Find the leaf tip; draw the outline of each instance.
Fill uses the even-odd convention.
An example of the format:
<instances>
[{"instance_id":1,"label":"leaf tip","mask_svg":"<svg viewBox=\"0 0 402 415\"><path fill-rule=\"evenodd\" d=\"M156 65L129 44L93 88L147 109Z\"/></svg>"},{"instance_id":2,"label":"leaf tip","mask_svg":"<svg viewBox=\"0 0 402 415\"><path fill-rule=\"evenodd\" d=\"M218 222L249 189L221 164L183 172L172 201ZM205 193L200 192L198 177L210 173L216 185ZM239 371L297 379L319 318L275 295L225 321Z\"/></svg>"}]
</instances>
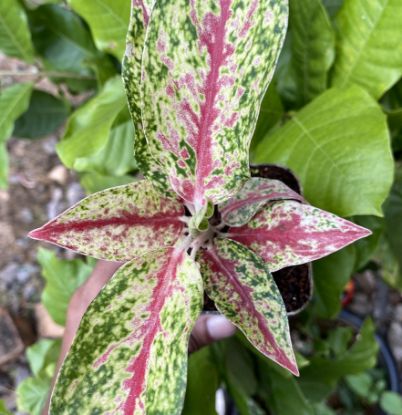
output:
<instances>
[{"instance_id":1,"label":"leaf tip","mask_svg":"<svg viewBox=\"0 0 402 415\"><path fill-rule=\"evenodd\" d=\"M298 377L300 377L300 373L298 367L296 363L293 363L295 364L291 367L287 369L295 376Z\"/></svg>"},{"instance_id":2,"label":"leaf tip","mask_svg":"<svg viewBox=\"0 0 402 415\"><path fill-rule=\"evenodd\" d=\"M371 230L361 226L354 224L355 230L354 234L355 238L354 240L356 241L360 239L365 238L372 235L373 232Z\"/></svg>"},{"instance_id":3,"label":"leaf tip","mask_svg":"<svg viewBox=\"0 0 402 415\"><path fill-rule=\"evenodd\" d=\"M46 227L46 225L42 226L31 231L27 234L28 237L35 240L49 241L49 238L48 233Z\"/></svg>"},{"instance_id":4,"label":"leaf tip","mask_svg":"<svg viewBox=\"0 0 402 415\"><path fill-rule=\"evenodd\" d=\"M292 356L287 356L285 360L278 358L280 359L274 359L275 362L282 367L287 370L292 374L297 377L301 376L300 375L295 355L292 352Z\"/></svg>"}]
</instances>

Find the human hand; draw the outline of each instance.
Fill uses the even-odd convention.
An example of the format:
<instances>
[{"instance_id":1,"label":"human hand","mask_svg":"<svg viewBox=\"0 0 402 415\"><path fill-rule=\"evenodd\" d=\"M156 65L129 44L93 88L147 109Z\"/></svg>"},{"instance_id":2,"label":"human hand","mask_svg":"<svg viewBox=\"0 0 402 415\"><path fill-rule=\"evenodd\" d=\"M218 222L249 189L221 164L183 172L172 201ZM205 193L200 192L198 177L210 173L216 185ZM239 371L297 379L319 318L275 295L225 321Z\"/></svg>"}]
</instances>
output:
<instances>
[{"instance_id":1,"label":"human hand","mask_svg":"<svg viewBox=\"0 0 402 415\"><path fill-rule=\"evenodd\" d=\"M122 264L122 263L99 261L92 274L88 279L76 292L71 299L67 314L67 322L63 339L62 353L64 357L70 347L76 332L79 326L81 319L89 305L98 294L103 287ZM189 352L193 352L204 346L221 339L231 336L235 333L235 327L224 317L220 315L209 314L200 316L196 323L191 336L189 346Z\"/></svg>"}]
</instances>

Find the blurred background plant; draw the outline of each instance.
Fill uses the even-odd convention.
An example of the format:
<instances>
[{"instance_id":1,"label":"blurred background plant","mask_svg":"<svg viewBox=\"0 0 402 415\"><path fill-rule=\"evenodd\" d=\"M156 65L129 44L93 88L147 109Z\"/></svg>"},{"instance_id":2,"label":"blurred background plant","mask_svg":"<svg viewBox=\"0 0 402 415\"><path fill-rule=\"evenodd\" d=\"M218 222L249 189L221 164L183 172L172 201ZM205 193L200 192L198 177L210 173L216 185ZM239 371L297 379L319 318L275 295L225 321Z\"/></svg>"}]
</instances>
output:
<instances>
[{"instance_id":1,"label":"blurred background plant","mask_svg":"<svg viewBox=\"0 0 402 415\"><path fill-rule=\"evenodd\" d=\"M402 10L399 0L290 0L289 30L274 79L265 96L251 148L252 163L275 163L291 168L300 179L307 201L372 229L374 235L314 264L314 295L310 305L301 314L291 319L292 335L302 376L296 380L255 352L240 335L192 354L184 414L205 415L220 413L248 415L302 415L402 413L400 390L402 362L402 85ZM132 181L138 172L132 152L133 131L120 74L131 1L113 0L0 0L0 190L0 354L0 414L19 413L39 414L47 395L56 362L66 309L71 295L90 273L94 262L41 248L37 253L25 236L27 231L59 213L87 193ZM354 314L340 314L343 307ZM387 341L396 360L389 353Z\"/></svg>"}]
</instances>

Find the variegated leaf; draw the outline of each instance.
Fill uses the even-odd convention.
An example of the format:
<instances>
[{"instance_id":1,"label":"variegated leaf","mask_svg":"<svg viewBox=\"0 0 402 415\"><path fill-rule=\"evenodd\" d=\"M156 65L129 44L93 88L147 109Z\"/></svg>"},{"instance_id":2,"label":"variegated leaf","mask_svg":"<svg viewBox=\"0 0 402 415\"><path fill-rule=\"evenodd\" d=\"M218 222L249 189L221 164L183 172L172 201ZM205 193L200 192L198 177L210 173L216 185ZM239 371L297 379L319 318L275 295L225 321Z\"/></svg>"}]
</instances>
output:
<instances>
[{"instance_id":1,"label":"variegated leaf","mask_svg":"<svg viewBox=\"0 0 402 415\"><path fill-rule=\"evenodd\" d=\"M47 241L55 244L96 258L117 261L127 261L150 250L164 247L173 246L181 234L185 224L180 220L184 214L183 206L178 200L165 198L155 191L150 181L143 180L129 184L104 190L89 196L40 228L33 231L28 235L32 238Z\"/></svg>"},{"instance_id":2,"label":"variegated leaf","mask_svg":"<svg viewBox=\"0 0 402 415\"><path fill-rule=\"evenodd\" d=\"M199 260L207 294L214 302L219 311L232 321L246 336L253 345L262 353L295 375L299 374L292 347L286 311L282 298L272 276L261 258L242 245L231 240L218 238L206 249L202 249L199 254Z\"/></svg>"},{"instance_id":3,"label":"variegated leaf","mask_svg":"<svg viewBox=\"0 0 402 415\"><path fill-rule=\"evenodd\" d=\"M328 255L361 238L368 236L372 232L330 213L311 206L294 201L280 201L270 203L253 217L249 223L240 227L233 227L228 230L227 237L235 240L245 245L261 256L266 262L270 271L273 272L285 267L309 262Z\"/></svg>"},{"instance_id":4,"label":"variegated leaf","mask_svg":"<svg viewBox=\"0 0 402 415\"><path fill-rule=\"evenodd\" d=\"M248 154L249 145L255 126L262 98L271 79L286 30L287 22L287 0L176 0L158 0L154 8L148 30L143 57L143 124L150 150L167 174L173 188L198 214L208 200L216 204L221 203L235 193L249 175Z\"/></svg>"},{"instance_id":5,"label":"variegated leaf","mask_svg":"<svg viewBox=\"0 0 402 415\"><path fill-rule=\"evenodd\" d=\"M62 367L52 397L50 414L159 414L180 415L182 406L186 381L188 340L195 321L201 311L203 292L202 281L197 265L183 250L169 248L151 252L126 263L113 277L90 306L83 318L71 349Z\"/></svg>"},{"instance_id":6,"label":"variegated leaf","mask_svg":"<svg viewBox=\"0 0 402 415\"><path fill-rule=\"evenodd\" d=\"M278 180L274 180L257 177L252 177L247 181L239 192L230 199L222 204L219 208L223 222L228 225L233 226L240 226L246 224L267 202L278 200L291 200L304 201L303 197Z\"/></svg>"},{"instance_id":7,"label":"variegated leaf","mask_svg":"<svg viewBox=\"0 0 402 415\"><path fill-rule=\"evenodd\" d=\"M143 129L141 117L140 94L141 90L140 86L141 80L141 63L146 31L155 0L133 0L131 8L131 17L127 37L127 45L125 55L123 61L123 79L127 95L130 110L135 128L135 139L134 144L136 160L141 170L148 179L152 181L156 188L163 194L167 193L169 189L169 184L166 175L160 169L149 152Z\"/></svg>"}]
</instances>

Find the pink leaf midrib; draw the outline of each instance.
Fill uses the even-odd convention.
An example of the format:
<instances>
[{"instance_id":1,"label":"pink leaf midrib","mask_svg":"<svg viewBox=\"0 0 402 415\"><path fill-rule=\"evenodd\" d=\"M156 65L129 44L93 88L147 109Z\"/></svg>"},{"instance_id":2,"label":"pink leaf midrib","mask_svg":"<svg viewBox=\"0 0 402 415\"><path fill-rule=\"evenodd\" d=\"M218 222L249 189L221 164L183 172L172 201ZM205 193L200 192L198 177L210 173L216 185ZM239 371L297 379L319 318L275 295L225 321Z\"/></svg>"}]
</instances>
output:
<instances>
[{"instance_id":1,"label":"pink leaf midrib","mask_svg":"<svg viewBox=\"0 0 402 415\"><path fill-rule=\"evenodd\" d=\"M146 310L150 312L150 318L142 324L140 335L147 329L148 333L144 337L141 350L138 355L134 358L127 370L132 373L132 377L124 382L124 386L129 390L127 398L123 405L123 410L125 415L132 415L135 411L138 403L144 410L140 397L144 390L145 386L147 367L153 341L157 333L161 328L160 314L167 299L174 288L174 284L177 277L177 269L180 263L183 259L184 251L179 251L171 250L172 256L166 268L162 268L155 276L157 283L152 293L152 301ZM137 332L131 337L136 337Z\"/></svg>"},{"instance_id":2,"label":"pink leaf midrib","mask_svg":"<svg viewBox=\"0 0 402 415\"><path fill-rule=\"evenodd\" d=\"M102 228L108 226L118 226L122 225L129 226L140 225L150 227L159 228L173 225L178 228L182 228L184 226L179 217L179 212L174 215L169 215L159 214L148 217L141 216L126 212L119 216L103 219L74 220L66 222L59 222L56 220L47 224L42 227L30 232L29 236L35 239L42 239L49 240L49 238L54 238L54 235L61 234L70 231L83 232L98 228Z\"/></svg>"},{"instance_id":3,"label":"pink leaf midrib","mask_svg":"<svg viewBox=\"0 0 402 415\"><path fill-rule=\"evenodd\" d=\"M263 225L259 228L250 228L248 224L238 227L234 227L229 229L227 236L239 242L244 243L248 246L254 242L260 242L271 241L277 244L282 249L289 247L298 252L306 251L306 241L319 241L322 245L324 241L331 242L336 246L343 246L351 243L371 233L365 229L354 224L355 228L350 228L343 232L338 228L330 229L324 231L314 230L309 231L308 227L304 228L301 224L301 216L292 213L291 218L279 223L274 227L270 229Z\"/></svg>"},{"instance_id":4,"label":"pink leaf midrib","mask_svg":"<svg viewBox=\"0 0 402 415\"><path fill-rule=\"evenodd\" d=\"M144 27L147 27L149 22L149 16L148 11L145 5L144 0L133 0L133 6L139 6L142 10L143 15Z\"/></svg>"},{"instance_id":5,"label":"pink leaf midrib","mask_svg":"<svg viewBox=\"0 0 402 415\"><path fill-rule=\"evenodd\" d=\"M266 326L264 319L262 317L260 312L253 307L253 301L250 295L251 289L242 285L239 281L225 265L216 251L216 247L204 252L210 255L215 262L224 273L232 285L236 287L236 291L242 299L248 311L257 318L258 326L264 336L270 343L274 350L279 363L287 368L297 372L297 368L295 371L295 364L291 362L278 345L273 336Z\"/></svg>"},{"instance_id":6,"label":"pink leaf midrib","mask_svg":"<svg viewBox=\"0 0 402 415\"><path fill-rule=\"evenodd\" d=\"M205 46L210 57L210 70L205 81L204 88L205 100L200 109L200 118L196 124L198 130L195 141L195 150L197 159L196 170L196 179L194 197L196 207L204 203L204 179L211 173L212 165L212 158L211 149L212 143L211 128L218 115L215 105L216 97L220 87L218 83L220 67L224 64L229 52L224 53L226 25L230 15L230 6L233 0L220 0L221 13L219 22L215 23L216 30L214 34L215 42L210 41L211 36L208 32L201 29L199 23L195 22L200 39L200 45ZM211 13L203 18L217 19L217 17ZM193 10L192 16L195 16L195 11ZM194 8L193 1L191 6Z\"/></svg>"}]
</instances>

